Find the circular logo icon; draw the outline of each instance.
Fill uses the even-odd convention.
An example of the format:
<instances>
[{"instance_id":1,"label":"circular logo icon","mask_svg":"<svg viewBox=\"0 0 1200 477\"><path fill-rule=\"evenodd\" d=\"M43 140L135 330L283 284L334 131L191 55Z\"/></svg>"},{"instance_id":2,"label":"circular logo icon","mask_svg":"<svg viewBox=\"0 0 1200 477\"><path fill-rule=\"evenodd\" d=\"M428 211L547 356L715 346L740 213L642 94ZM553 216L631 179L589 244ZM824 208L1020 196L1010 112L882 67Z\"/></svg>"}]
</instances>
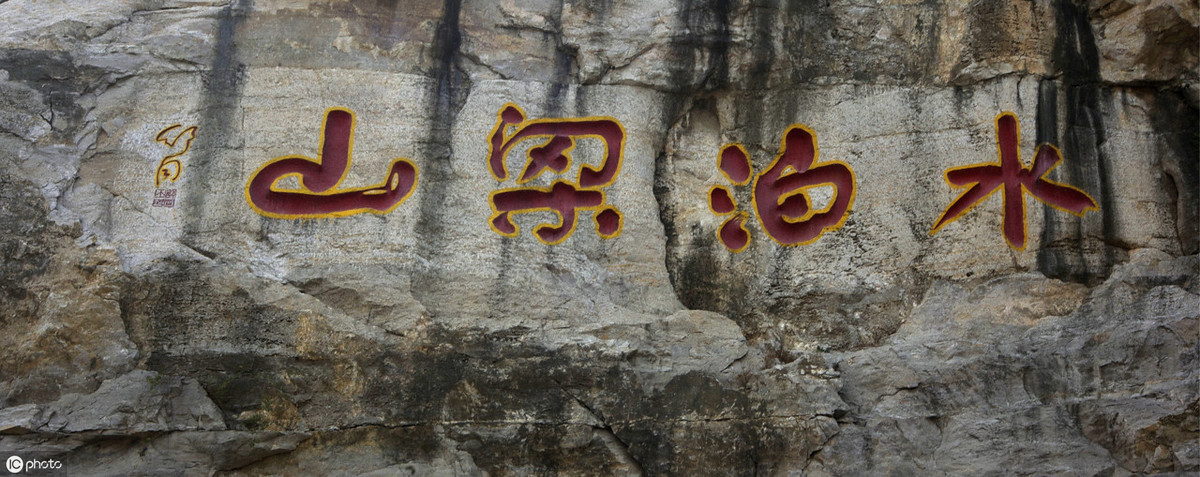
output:
<instances>
[{"instance_id":1,"label":"circular logo icon","mask_svg":"<svg viewBox=\"0 0 1200 477\"><path fill-rule=\"evenodd\" d=\"M10 456L6 462L6 466L7 470L11 473L18 473L22 471L24 467L24 462L22 458L18 456Z\"/></svg>"}]
</instances>

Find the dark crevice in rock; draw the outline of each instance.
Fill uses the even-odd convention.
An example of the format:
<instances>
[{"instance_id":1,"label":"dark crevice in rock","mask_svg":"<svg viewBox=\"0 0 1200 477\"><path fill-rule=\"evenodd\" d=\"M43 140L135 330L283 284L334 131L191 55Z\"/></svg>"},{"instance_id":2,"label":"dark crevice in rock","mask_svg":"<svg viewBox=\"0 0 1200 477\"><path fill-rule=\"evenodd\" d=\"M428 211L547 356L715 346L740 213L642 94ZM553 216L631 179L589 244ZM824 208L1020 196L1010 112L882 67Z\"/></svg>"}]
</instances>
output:
<instances>
[{"instance_id":1,"label":"dark crevice in rock","mask_svg":"<svg viewBox=\"0 0 1200 477\"><path fill-rule=\"evenodd\" d=\"M726 314L744 328L747 324L740 319L746 309L747 288L744 281L734 279L718 259L718 253L724 253L723 246L716 241L713 233L701 229L698 224L692 225L693 242L686 251L680 251L679 232L680 224L676 223L675 196L670 176L674 172L669 163L670 158L664 150L656 162L655 181L655 196L659 205L660 215L667 241L666 245L667 271L677 298L688 309L706 310ZM694 114L705 114L716 115L716 98L688 96L685 103L678 104L666 111L668 118L675 118L664 144L671 144L670 135L682 127L682 121Z\"/></svg>"},{"instance_id":2,"label":"dark crevice in rock","mask_svg":"<svg viewBox=\"0 0 1200 477\"><path fill-rule=\"evenodd\" d=\"M629 444L616 435L612 427L598 410L571 392L555 379L560 390L588 412L599 424L592 426L595 432L599 433L606 445L619 461L628 466L635 475L644 476L645 472L642 465L631 453Z\"/></svg>"},{"instance_id":3,"label":"dark crevice in rock","mask_svg":"<svg viewBox=\"0 0 1200 477\"><path fill-rule=\"evenodd\" d=\"M1200 252L1200 110L1189 104L1177 91L1159 91L1154 93L1154 102L1149 112L1151 124L1158 134L1160 143L1165 143L1166 151L1159 147L1159 157L1165 159L1161 164L1164 174L1163 186L1171 200L1181 253L1187 255Z\"/></svg>"},{"instance_id":4,"label":"dark crevice in rock","mask_svg":"<svg viewBox=\"0 0 1200 477\"><path fill-rule=\"evenodd\" d=\"M668 95L663 98L663 109L661 115L664 134L662 142L662 150L658 151L655 159L653 193L659 211L658 216L663 228L665 243L665 267L674 292L678 300L683 303L680 293L681 285L676 256L679 245L679 237L677 225L677 207L674 198L674 182L671 178L674 173L672 158L667 152L673 143L672 135L677 133L693 107L692 97L684 95Z\"/></svg>"}]
</instances>

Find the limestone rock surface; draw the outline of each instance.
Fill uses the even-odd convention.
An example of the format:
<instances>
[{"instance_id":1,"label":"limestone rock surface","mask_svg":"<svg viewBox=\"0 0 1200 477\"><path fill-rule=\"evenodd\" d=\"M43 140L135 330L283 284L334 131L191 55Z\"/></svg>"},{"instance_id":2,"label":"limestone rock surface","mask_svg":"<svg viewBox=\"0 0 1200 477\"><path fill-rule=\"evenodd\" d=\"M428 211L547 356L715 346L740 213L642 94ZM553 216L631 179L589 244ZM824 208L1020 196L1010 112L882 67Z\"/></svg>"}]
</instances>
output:
<instances>
[{"instance_id":1,"label":"limestone rock surface","mask_svg":"<svg viewBox=\"0 0 1200 477\"><path fill-rule=\"evenodd\" d=\"M420 2L404 0L0 0L0 389L0 456L59 460L70 475L1187 475L1200 471L1200 8L1194 0L874 1L517 0ZM404 160L417 170L411 194L386 211L349 209L300 217L265 211L252 199L252 182L277 158L329 159L346 132L349 166L328 191L314 179L283 175L271 187L328 195L361 192L365 202L398 187L389 171ZM1012 113L1019 167L1034 168L1039 145L1055 145L1063 161L1031 174L1084 192L1096 205L1077 216L1035 197L1029 184L988 195L954 222L934 226L960 194L947 171L1001 160L997 138L1001 112ZM497 227L497 191L572 185L618 149L621 167L564 240L539 240L536 231L561 219L550 207L513 215L514 235ZM788 130L811 132L815 166L839 163L852 172L853 192L828 179L776 197L760 185L788 144ZM491 135L566 119L619 125L620 141L580 133L567 149L553 139L526 141L493 164ZM804 244L780 240L762 212L773 206L835 211L842 196L853 196L841 220ZM736 144L746 157L744 182L720 168L721 151ZM729 217L744 218L745 249L729 246L719 231ZM540 173L518 178L536 148L557 151ZM713 204L719 187L737 210L723 214ZM341 129L329 111L352 111L354 126ZM1023 228L1024 243L1004 238L1005 225ZM791 223L813 217L788 208Z\"/></svg>"}]
</instances>

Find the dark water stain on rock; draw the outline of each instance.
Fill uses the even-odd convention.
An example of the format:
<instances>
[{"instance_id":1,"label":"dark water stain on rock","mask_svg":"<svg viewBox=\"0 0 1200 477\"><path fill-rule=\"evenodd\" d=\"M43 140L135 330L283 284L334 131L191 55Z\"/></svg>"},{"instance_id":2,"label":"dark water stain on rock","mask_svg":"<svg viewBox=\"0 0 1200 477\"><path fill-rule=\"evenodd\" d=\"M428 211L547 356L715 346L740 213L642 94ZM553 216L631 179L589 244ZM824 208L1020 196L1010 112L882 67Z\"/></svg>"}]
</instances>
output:
<instances>
[{"instance_id":1,"label":"dark water stain on rock","mask_svg":"<svg viewBox=\"0 0 1200 477\"><path fill-rule=\"evenodd\" d=\"M917 62L923 64L924 72L917 68L913 68L908 72L906 80L914 83L929 82L935 78L939 67L940 57L939 52L941 36L939 30L942 17L940 10L943 3L937 0L926 0L921 5L924 11L918 15L916 30L924 33L924 37L922 42L925 46L925 51L918 56Z\"/></svg>"},{"instance_id":2,"label":"dark water stain on rock","mask_svg":"<svg viewBox=\"0 0 1200 477\"><path fill-rule=\"evenodd\" d=\"M1048 276L1086 283L1095 283L1107 277L1117 257L1113 248L1116 226L1116 208L1113 200L1109 160L1104 153L1103 144L1107 141L1103 115L1110 93L1100 85L1099 55L1092 27L1088 20L1086 8L1066 0L1058 2L1056 10L1058 30L1053 52L1054 65L1061 71L1065 106L1064 131L1055 143L1062 149L1064 156L1059 179L1089 193L1099 205L1102 218L1102 229L1089 234L1081 229L1080 219L1045 206L1046 222L1057 221L1061 224L1075 222L1071 227L1048 227L1042 231L1042 248L1039 252L1038 269ZM1079 261L1079 250L1094 249L1095 259ZM1102 239L1101 243L1088 243L1088 236L1098 234ZM1070 229L1081 230L1075 237L1070 234Z\"/></svg>"},{"instance_id":3,"label":"dark water stain on rock","mask_svg":"<svg viewBox=\"0 0 1200 477\"><path fill-rule=\"evenodd\" d=\"M582 117L590 116L589 112L590 110L588 106L590 99L589 86L581 85L575 89L574 102L575 114ZM662 127L664 131L669 130L669 124Z\"/></svg>"},{"instance_id":4,"label":"dark water stain on rock","mask_svg":"<svg viewBox=\"0 0 1200 477\"><path fill-rule=\"evenodd\" d=\"M67 52L12 48L0 50L0 68L8 72L8 80L22 83L40 93L44 109L30 112L40 116L51 128L48 140L67 144L73 142L85 123L85 116L88 111L78 103L81 96L105 87L113 81L111 75L99 68L76 64L73 56Z\"/></svg>"},{"instance_id":5,"label":"dark water stain on rock","mask_svg":"<svg viewBox=\"0 0 1200 477\"><path fill-rule=\"evenodd\" d=\"M237 422L236 417L240 412L259 409L264 400L288 393L279 382L279 371L286 366L279 361L285 358L270 350L294 348L299 316L296 312L257 303L244 288L226 292L212 283L213 277L203 266L192 263L170 261L163 264L163 271L139 278L131 278L123 284L119 300L122 319L130 339L135 343L142 358L142 367L167 375L189 376L199 380L230 422Z\"/></svg>"},{"instance_id":6,"label":"dark water stain on rock","mask_svg":"<svg viewBox=\"0 0 1200 477\"><path fill-rule=\"evenodd\" d=\"M736 266L738 260L753 260L744 254L733 254L730 260L730 269L726 269L719 258L720 254L730 253L716 239L713 231L702 229L698 224L692 226L693 243L682 255L671 278L678 298L683 305L689 309L712 311L723 314L732 319L742 328L754 328L751 315L754 296L749 283L741 274L749 272L744 270L739 273Z\"/></svg>"},{"instance_id":7,"label":"dark water stain on rock","mask_svg":"<svg viewBox=\"0 0 1200 477\"><path fill-rule=\"evenodd\" d=\"M431 49L435 65L430 75L435 81L428 102L429 109L434 111L426 136L426 159L423 164L416 225L414 231L417 236L417 254L432 262L441 251L441 246L455 232L446 230L443 216L448 192L454 181L452 169L453 149L453 126L458 108L469 93L470 85L467 76L458 68L457 59L462 41L462 33L459 25L461 9L461 0L446 0ZM432 300L442 283L440 270L418 270L413 277L413 294L434 314L438 311Z\"/></svg>"},{"instance_id":8,"label":"dark water stain on rock","mask_svg":"<svg viewBox=\"0 0 1200 477\"><path fill-rule=\"evenodd\" d=\"M730 17L732 6L730 0L680 0L678 7L681 20L680 31L670 39L670 61L665 67L668 71L670 87L676 91L710 91L722 89L727 86L729 79L728 57L732 36ZM703 57L703 64L697 78L695 69Z\"/></svg>"},{"instance_id":9,"label":"dark water stain on rock","mask_svg":"<svg viewBox=\"0 0 1200 477\"><path fill-rule=\"evenodd\" d=\"M55 242L67 240L66 235L61 235L48 219L44 199L32 183L14 178L0 169L0 218L0 227L9 232L0 236L0 311L0 326L27 321L37 321L34 316L39 305L35 299L36 295L29 290L29 283L45 273L54 255ZM0 371L0 377L9 378L9 371Z\"/></svg>"},{"instance_id":10,"label":"dark water stain on rock","mask_svg":"<svg viewBox=\"0 0 1200 477\"><path fill-rule=\"evenodd\" d=\"M432 76L437 79L437 98L436 109L439 119L451 119L455 111L451 109L458 99L456 94L462 85L464 75L457 67L456 61L462 41L462 33L460 27L461 0L446 0L443 9L443 16L436 30L432 52L437 64ZM448 122L437 126L449 126Z\"/></svg>"},{"instance_id":11,"label":"dark water stain on rock","mask_svg":"<svg viewBox=\"0 0 1200 477\"><path fill-rule=\"evenodd\" d=\"M772 72L776 63L776 52L774 46L775 35L774 20L782 12L775 8L755 8L751 17L753 34L750 46L751 66L746 77L748 89L755 90L765 89L769 86ZM788 18L794 13L790 11L783 12Z\"/></svg>"},{"instance_id":12,"label":"dark water stain on rock","mask_svg":"<svg viewBox=\"0 0 1200 477\"><path fill-rule=\"evenodd\" d=\"M632 419L617 432L618 436L628 444L630 453L643 467L648 475L702 475L714 469L723 469L727 475L753 475L755 464L754 453L764 450L756 438L755 428L759 424L748 418L755 414L756 404L743 392L726 388L712 376L697 372L690 372L675 377L650 399L642 402L638 410L643 419ZM702 448L705 452L694 452ZM739 445L729 445L733 441Z\"/></svg>"},{"instance_id":13,"label":"dark water stain on rock","mask_svg":"<svg viewBox=\"0 0 1200 477\"><path fill-rule=\"evenodd\" d=\"M324 333L333 333L332 322L320 317L256 302L245 289L226 294L213 281L219 279L197 265L177 263L174 270L141 280L131 280L121 298L122 317L143 358L144 367L165 374L197 378L232 423L244 412L261 410L276 401L288 401L296 407L294 422L274 424L315 428L349 421L356 407L383 420L382 425L419 422L461 421L476 422L503 421L508 410L533 408L552 416L566 416L566 403L561 396L545 392L558 387L545 373L546 366L569 367L565 357L555 358L544 348L523 344L529 329L516 329L502 335L475 330L447 330L434 326L416 342L401 338L394 344L362 336L348 336L335 347L316 347Z\"/></svg>"},{"instance_id":14,"label":"dark water stain on rock","mask_svg":"<svg viewBox=\"0 0 1200 477\"><path fill-rule=\"evenodd\" d=\"M730 85L734 91L729 94L745 95L745 100L739 100L735 127L744 133L742 137L735 138L735 141L745 144L751 152L751 162L757 164L756 170L760 170L768 164L762 157L755 158L755 146L760 145L768 151L774 152L774 145L779 144L770 138L779 139L783 131L764 131L765 127L773 123L769 120L778 117L788 124L796 119L786 114L771 114L780 107L779 101L768 101L767 96L772 72L775 66L777 58L774 46L776 34L775 27L775 19L782 13L778 8L755 8L751 21L753 32L750 55L752 64L744 83ZM795 104L796 93L782 95L783 100L790 104Z\"/></svg>"},{"instance_id":15,"label":"dark water stain on rock","mask_svg":"<svg viewBox=\"0 0 1200 477\"><path fill-rule=\"evenodd\" d=\"M430 424L407 426L396 428L382 426L378 427L370 426L326 431L314 433L313 445L330 450L333 455L344 454L347 450L359 447L365 447L380 453L385 463L399 465L398 471L411 471L411 462L427 462L435 460L439 453L446 452L435 428ZM251 466L248 473L256 473Z\"/></svg>"},{"instance_id":16,"label":"dark water stain on rock","mask_svg":"<svg viewBox=\"0 0 1200 477\"><path fill-rule=\"evenodd\" d=\"M789 0L783 8L785 17L781 23L782 47L786 50L777 53L785 56L792 67L781 80L788 84L804 84L821 77L838 76L864 82L869 80L868 70L852 65L851 53L845 38L838 35L839 27L837 13L826 0ZM775 6L765 8L780 8Z\"/></svg>"},{"instance_id":17,"label":"dark water stain on rock","mask_svg":"<svg viewBox=\"0 0 1200 477\"><path fill-rule=\"evenodd\" d=\"M511 270L514 263L513 253L514 241L520 239L500 236L500 259L497 265L497 278L491 283L487 297L489 314L489 318L500 318L508 314L507 310L515 287L508 283L512 276Z\"/></svg>"},{"instance_id":18,"label":"dark water stain on rock","mask_svg":"<svg viewBox=\"0 0 1200 477\"><path fill-rule=\"evenodd\" d=\"M1068 263L1080 266L1087 262L1081 247L1058 247L1052 241L1056 240L1069 242L1077 244L1081 242L1083 233L1081 221L1076 220L1071 223L1065 223L1054 216L1055 208L1044 206L1045 218L1042 233L1042 246L1038 253L1038 267L1044 273L1048 270L1061 270L1066 268ZM1060 144L1058 81L1047 78L1039 81L1036 124L1036 144Z\"/></svg>"},{"instance_id":19,"label":"dark water stain on rock","mask_svg":"<svg viewBox=\"0 0 1200 477\"><path fill-rule=\"evenodd\" d=\"M432 19L428 16L437 11L437 6L417 0L367 0L351 2L336 0L325 0L308 4L304 10L281 10L279 16L291 17L302 28L314 26L325 31L301 41L307 47L322 49L330 47L328 43L338 36L377 51L364 55L352 53L344 58L337 58L343 55L326 55L322 58L306 58L309 67L343 67L353 69L363 68L370 69L380 68L387 70L402 67L395 60L389 60L396 48L410 42L424 42L427 34L424 23ZM425 58L411 58L411 65L422 64ZM268 61L272 58L261 58Z\"/></svg>"},{"instance_id":20,"label":"dark water stain on rock","mask_svg":"<svg viewBox=\"0 0 1200 477\"><path fill-rule=\"evenodd\" d=\"M239 114L245 67L238 59L237 33L240 27L245 21L250 11L251 0L235 0L219 12L217 20L216 42L212 65L204 77L199 109L201 116L198 125L202 133L197 135L193 147L193 153L189 156L188 175L191 189L199 192L184 195L180 205L181 216L189 218L183 222L180 241L192 248L204 251L196 237L207 215L208 194L203 193L211 189L216 158L226 156L220 153L230 145L230 138L239 134L240 120L235 121L235 116Z\"/></svg>"},{"instance_id":21,"label":"dark water stain on rock","mask_svg":"<svg viewBox=\"0 0 1200 477\"><path fill-rule=\"evenodd\" d=\"M1038 88L1037 114L1036 121L1036 144L1052 143L1059 139L1058 120L1058 84L1052 79L1044 78L1039 81Z\"/></svg>"},{"instance_id":22,"label":"dark water stain on rock","mask_svg":"<svg viewBox=\"0 0 1200 477\"><path fill-rule=\"evenodd\" d=\"M556 29L553 33L543 31L543 43L553 49L554 65L553 77L549 79L550 85L544 106L547 117L562 117L564 113L563 109L566 96L569 91L574 73L578 69L575 60L577 51L573 47L564 44L562 32L562 24L563 6L560 1L551 14L554 20Z\"/></svg>"},{"instance_id":23,"label":"dark water stain on rock","mask_svg":"<svg viewBox=\"0 0 1200 477\"><path fill-rule=\"evenodd\" d=\"M374 34L371 39L383 50L391 50L399 41L404 30L400 25L399 20L404 17L404 12L400 9L399 0L375 0L373 15L367 17L379 19L369 26Z\"/></svg>"},{"instance_id":24,"label":"dark water stain on rock","mask_svg":"<svg viewBox=\"0 0 1200 477\"><path fill-rule=\"evenodd\" d=\"M61 86L80 90L85 85L77 84L76 69L69 53L61 51L47 51L15 48L0 50L0 65L8 74L8 80L21 82L40 90L50 90L55 83L66 83Z\"/></svg>"},{"instance_id":25,"label":"dark water stain on rock","mask_svg":"<svg viewBox=\"0 0 1200 477\"><path fill-rule=\"evenodd\" d=\"M695 236L691 246L682 259L676 277L676 291L681 302L689 309L699 309L719 312L724 311L722 291L723 270L717 261L716 252L716 245L711 235L698 226L694 226L692 232Z\"/></svg>"},{"instance_id":26,"label":"dark water stain on rock","mask_svg":"<svg viewBox=\"0 0 1200 477\"><path fill-rule=\"evenodd\" d=\"M561 37L556 43L554 55L554 76L551 80L549 89L545 104L545 114L549 117L563 117L567 114L564 110L564 102L571 88L571 79L575 70L574 61L574 56L569 49L561 44Z\"/></svg>"},{"instance_id":27,"label":"dark water stain on rock","mask_svg":"<svg viewBox=\"0 0 1200 477\"><path fill-rule=\"evenodd\" d=\"M974 89L959 85L955 85L952 89L953 102L956 113L961 116L974 96Z\"/></svg>"}]
</instances>

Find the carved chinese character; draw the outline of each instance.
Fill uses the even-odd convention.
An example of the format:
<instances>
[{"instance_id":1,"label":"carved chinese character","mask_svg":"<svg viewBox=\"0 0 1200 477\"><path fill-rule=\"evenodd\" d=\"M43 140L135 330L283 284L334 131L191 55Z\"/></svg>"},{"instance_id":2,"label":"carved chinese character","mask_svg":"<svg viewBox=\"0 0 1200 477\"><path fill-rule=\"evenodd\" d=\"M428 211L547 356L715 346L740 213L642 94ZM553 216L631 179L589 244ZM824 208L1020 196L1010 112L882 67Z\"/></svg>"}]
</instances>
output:
<instances>
[{"instance_id":1,"label":"carved chinese character","mask_svg":"<svg viewBox=\"0 0 1200 477\"><path fill-rule=\"evenodd\" d=\"M490 135L488 164L493 177L501 183L510 178L505 161L509 152L517 145L530 140L542 142L527 145L524 166L515 181L518 186L491 192L489 199L493 214L489 219L491 228L503 236L516 237L520 230L513 220L512 215L550 210L558 216L557 223L545 223L534 227L533 234L542 242L551 245L558 244L570 237L576 227L580 211L592 211L597 233L605 239L619 235L623 225L623 217L617 208L607 203L604 189L614 183L621 166L625 137L624 129L614 118L600 117L527 120L524 112L517 105L508 103L499 111L497 125ZM604 146L604 157L598 168L582 164L575 180L564 178L555 179L549 187L539 188L522 186L548 171L555 176L566 175L571 168L573 150L579 138L599 138Z\"/></svg>"},{"instance_id":2,"label":"carved chinese character","mask_svg":"<svg viewBox=\"0 0 1200 477\"><path fill-rule=\"evenodd\" d=\"M967 188L948 206L929 233L934 234L947 224L959 218L985 198L1003 187L1004 216L1002 227L1003 234L1010 247L1017 250L1024 250L1026 246L1026 231L1024 197L1025 192L1053 207L1080 216L1090 210L1099 210L1096 202L1087 194L1076 188L1051 181L1043 177L1062 160L1060 151L1052 145L1044 144L1037 148L1032 167L1025 167L1020 157L1019 144L1019 125L1017 117L1012 112L1003 112L996 117L997 139L999 162L983 163L951 168L945 171L944 179L954 188Z\"/></svg>"},{"instance_id":3,"label":"carved chinese character","mask_svg":"<svg viewBox=\"0 0 1200 477\"><path fill-rule=\"evenodd\" d=\"M166 156L161 159L155 174L155 187L159 189L163 180L173 182L178 179L182 171L182 164L178 159L188 152L196 136L197 126L185 128L180 124L176 124L159 131L154 140L172 149L176 148L179 141L183 141L182 149Z\"/></svg>"},{"instance_id":4,"label":"carved chinese character","mask_svg":"<svg viewBox=\"0 0 1200 477\"><path fill-rule=\"evenodd\" d=\"M778 156L767 168L755 177L752 191L755 212L763 231L777 243L787 246L805 245L813 242L826 232L840 227L844 224L854 200L856 183L852 169L843 161L817 162L819 153L813 131L800 123L785 130ZM719 240L732 252L741 252L750 244L751 236L745 225L749 213L741 212L729 188L718 185L709 190L709 205L712 212L719 216L729 216L717 232ZM718 157L718 168L731 184L746 185L754 173L746 149L738 143L724 146ZM834 194L823 210L814 210L809 191L819 187L831 187Z\"/></svg>"},{"instance_id":5,"label":"carved chinese character","mask_svg":"<svg viewBox=\"0 0 1200 477\"><path fill-rule=\"evenodd\" d=\"M344 216L368 212L380 214L388 213L408 198L417 184L418 168L409 159L399 158L394 160L384 181L373 186L345 189L339 187L351 167L355 118L352 111L342 108L330 108L326 113L321 129L320 152L316 159L303 156L283 156L269 161L255 172L247 183L245 194L247 201L256 212L273 218L311 218ZM283 188L277 183L286 177L297 177L299 188Z\"/></svg>"}]
</instances>

